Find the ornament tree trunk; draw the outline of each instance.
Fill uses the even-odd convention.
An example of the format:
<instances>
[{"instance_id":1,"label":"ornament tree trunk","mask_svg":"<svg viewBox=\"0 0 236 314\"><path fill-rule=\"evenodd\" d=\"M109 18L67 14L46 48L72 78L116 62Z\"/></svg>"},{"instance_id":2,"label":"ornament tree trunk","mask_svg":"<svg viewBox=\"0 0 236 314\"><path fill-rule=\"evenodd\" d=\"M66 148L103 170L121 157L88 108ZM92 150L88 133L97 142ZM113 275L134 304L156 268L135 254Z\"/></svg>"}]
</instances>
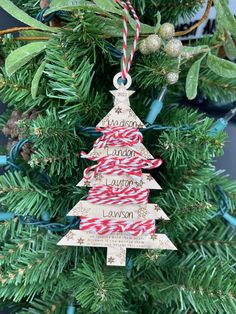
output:
<instances>
[{"instance_id":1,"label":"ornament tree trunk","mask_svg":"<svg viewBox=\"0 0 236 314\"><path fill-rule=\"evenodd\" d=\"M0 6L13 16L27 24L28 29L20 29L17 35L13 29L1 32L0 54L2 59L0 79L0 100L7 104L7 111L1 115L1 127L9 140L8 146L1 149L1 162L6 172L0 176L0 200L1 204L0 223L0 308L9 308L11 313L99 313L158 314L221 313L234 314L236 310L235 259L236 254L235 213L236 184L223 171L214 169L215 157L222 155L226 135L223 131L224 121L218 123L186 105L186 98L193 99L199 96L220 103L236 101L236 67L232 61L236 58L235 40L236 34L236 21L225 0L213 0L217 15L214 35L206 35L195 42L184 41L182 46L179 41L183 33L173 31L172 23L177 27L180 18L187 22L202 8L208 13L213 1L190 1L182 0L178 2L133 0L133 4L141 21L141 40L130 71L133 81L132 87L136 92L131 98L131 108L140 121L154 120L142 130L144 148L156 159L162 159L163 163L159 168L143 173L144 178L153 178L154 188L148 181L143 180L151 191L148 204L157 204L160 208L151 219L156 219L157 233L166 235L177 249L172 251L157 249L127 249L125 267L106 266L106 249L97 246L58 246L58 242L69 233L80 228L78 217L67 216L71 212L80 217L77 204L85 203L89 193L88 182L84 179L76 186L83 177L83 171L93 163L81 157L81 151L90 152L99 135L95 128L113 108L114 99L109 93L114 75L119 72L122 54L123 10L119 3L111 0L75 1L58 1L44 2L1 0ZM128 52L136 30L134 20L128 15ZM163 100L157 95L168 85ZM39 12L41 21L34 19Z\"/></svg>"}]
</instances>

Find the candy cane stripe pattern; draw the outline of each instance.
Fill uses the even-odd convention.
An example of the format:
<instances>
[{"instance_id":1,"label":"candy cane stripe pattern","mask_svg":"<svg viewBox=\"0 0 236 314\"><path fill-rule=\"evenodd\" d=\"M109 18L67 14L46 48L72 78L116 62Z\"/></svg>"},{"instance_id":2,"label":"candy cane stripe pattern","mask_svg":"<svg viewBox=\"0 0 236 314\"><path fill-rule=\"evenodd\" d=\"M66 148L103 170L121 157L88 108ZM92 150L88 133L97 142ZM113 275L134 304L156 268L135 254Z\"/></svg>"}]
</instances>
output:
<instances>
[{"instance_id":1,"label":"candy cane stripe pattern","mask_svg":"<svg viewBox=\"0 0 236 314\"><path fill-rule=\"evenodd\" d=\"M153 169L158 167L162 164L162 160L160 159L153 160L149 160L141 156L139 157L123 158L119 158L110 156L106 156L101 158L93 157L88 157L87 153L82 152L81 155L83 158L87 158L93 161L98 161L98 165L90 166L84 170L84 177L86 180L90 180L95 177L98 173L109 174L121 175L126 174L133 176L137 178L141 177L142 173L141 169Z\"/></svg>"},{"instance_id":2,"label":"candy cane stripe pattern","mask_svg":"<svg viewBox=\"0 0 236 314\"><path fill-rule=\"evenodd\" d=\"M161 165L162 161L159 159L153 160L149 160L141 156L128 158L119 158L110 156L100 157L92 157L83 152L82 151L81 156L90 160L99 162L96 165L88 167L84 172L84 178L90 180L99 173L120 175L127 174L131 176L135 176L137 181L142 174L142 169L152 169ZM150 190L136 187L117 188L110 186L94 186L89 191L87 199L91 204L104 205L147 204ZM134 236L145 234L151 234L155 232L155 220L133 221L120 221L99 219L97 218L90 219L83 217L80 226L81 230L90 230L102 235L109 234L116 232L122 232L130 234ZM98 128L97 130L104 134L94 142L95 147L104 147L104 145L118 146L129 143L129 147L142 143L142 134L135 128L113 127L115 128Z\"/></svg>"},{"instance_id":3,"label":"candy cane stripe pattern","mask_svg":"<svg viewBox=\"0 0 236 314\"><path fill-rule=\"evenodd\" d=\"M88 230L98 234L103 235L110 234L116 232L122 232L127 233L134 236L140 236L146 234L154 234L156 230L155 224L154 220L135 221L131 220L124 221L110 220L106 219L92 218L81 217L80 228L80 230Z\"/></svg>"},{"instance_id":4,"label":"candy cane stripe pattern","mask_svg":"<svg viewBox=\"0 0 236 314\"><path fill-rule=\"evenodd\" d=\"M87 199L88 200L92 203L97 204L113 205L118 204L147 204L148 200L149 190L145 189L135 188L128 188L120 189L109 186L95 186L89 190L89 195Z\"/></svg>"},{"instance_id":5,"label":"candy cane stripe pattern","mask_svg":"<svg viewBox=\"0 0 236 314\"><path fill-rule=\"evenodd\" d=\"M109 145L110 146L130 146L137 145L141 143L143 139L141 132L136 128L112 127L114 128L105 128L107 129L100 128L96 128L96 130L103 133L103 135L95 141L94 146L96 148L103 148Z\"/></svg>"}]
</instances>

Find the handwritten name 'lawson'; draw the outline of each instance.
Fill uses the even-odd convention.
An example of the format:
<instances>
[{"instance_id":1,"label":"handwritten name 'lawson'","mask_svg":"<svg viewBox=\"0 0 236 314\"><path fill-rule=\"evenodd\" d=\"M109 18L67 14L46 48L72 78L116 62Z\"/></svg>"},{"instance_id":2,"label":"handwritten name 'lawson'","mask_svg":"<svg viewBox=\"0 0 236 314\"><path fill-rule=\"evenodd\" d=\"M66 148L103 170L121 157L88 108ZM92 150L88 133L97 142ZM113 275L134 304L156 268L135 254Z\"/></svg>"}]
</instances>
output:
<instances>
[{"instance_id":1,"label":"handwritten name 'lawson'","mask_svg":"<svg viewBox=\"0 0 236 314\"><path fill-rule=\"evenodd\" d=\"M133 219L134 217L134 213L129 211L111 211L113 210L106 212L103 210L103 217L106 218L114 218Z\"/></svg>"}]
</instances>

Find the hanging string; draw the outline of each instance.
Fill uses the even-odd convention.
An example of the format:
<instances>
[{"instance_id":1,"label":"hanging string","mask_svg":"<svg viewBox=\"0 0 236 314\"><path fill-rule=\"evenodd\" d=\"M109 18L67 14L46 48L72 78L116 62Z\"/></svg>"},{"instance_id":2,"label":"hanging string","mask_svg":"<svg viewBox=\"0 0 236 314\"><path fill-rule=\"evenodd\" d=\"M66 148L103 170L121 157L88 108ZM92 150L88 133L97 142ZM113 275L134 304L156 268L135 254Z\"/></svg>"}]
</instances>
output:
<instances>
[{"instance_id":1,"label":"hanging string","mask_svg":"<svg viewBox=\"0 0 236 314\"><path fill-rule=\"evenodd\" d=\"M125 12L123 21L124 25L123 38L123 48L122 67L122 71L121 69L122 77L125 81L127 77L127 75L131 67L136 48L139 40L140 30L140 22L138 17L130 1L131 0L120 1L122 0L116 0L116 2L120 3L123 7ZM129 10L131 11L134 18L136 22L136 32L133 44L131 49L131 53L128 62L127 61L127 48L128 28L128 20Z\"/></svg>"}]
</instances>

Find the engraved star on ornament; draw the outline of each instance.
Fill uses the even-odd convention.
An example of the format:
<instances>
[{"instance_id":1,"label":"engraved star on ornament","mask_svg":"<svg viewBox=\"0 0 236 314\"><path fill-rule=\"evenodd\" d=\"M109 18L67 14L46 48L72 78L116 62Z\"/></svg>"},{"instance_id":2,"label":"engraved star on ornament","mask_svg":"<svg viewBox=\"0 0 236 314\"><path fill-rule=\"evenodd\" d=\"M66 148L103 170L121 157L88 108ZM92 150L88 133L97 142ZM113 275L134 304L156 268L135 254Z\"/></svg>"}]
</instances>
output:
<instances>
[{"instance_id":1,"label":"engraved star on ornament","mask_svg":"<svg viewBox=\"0 0 236 314\"><path fill-rule=\"evenodd\" d=\"M79 212L84 210L84 208L82 204L80 203L77 208Z\"/></svg>"},{"instance_id":2,"label":"engraved star on ornament","mask_svg":"<svg viewBox=\"0 0 236 314\"><path fill-rule=\"evenodd\" d=\"M77 241L78 244L81 245L84 243L84 239L83 238L79 238Z\"/></svg>"},{"instance_id":3,"label":"engraved star on ornament","mask_svg":"<svg viewBox=\"0 0 236 314\"><path fill-rule=\"evenodd\" d=\"M65 237L66 237L67 241L73 240L74 238L74 234L71 230Z\"/></svg>"},{"instance_id":4,"label":"engraved star on ornament","mask_svg":"<svg viewBox=\"0 0 236 314\"><path fill-rule=\"evenodd\" d=\"M152 240L156 240L157 238L157 234L154 233L151 237Z\"/></svg>"},{"instance_id":5,"label":"engraved star on ornament","mask_svg":"<svg viewBox=\"0 0 236 314\"><path fill-rule=\"evenodd\" d=\"M93 151L91 155L93 158L97 158L100 157L100 153L96 151Z\"/></svg>"},{"instance_id":6,"label":"engraved star on ornament","mask_svg":"<svg viewBox=\"0 0 236 314\"><path fill-rule=\"evenodd\" d=\"M90 209L88 208L84 208L82 206L79 212L79 215L84 216L86 216L86 218Z\"/></svg>"},{"instance_id":7,"label":"engraved star on ornament","mask_svg":"<svg viewBox=\"0 0 236 314\"><path fill-rule=\"evenodd\" d=\"M86 216L87 216L88 213L90 209L88 208L83 207L82 203L81 205L80 203L79 205L75 207L75 212L77 215ZM71 212L70 214L72 214Z\"/></svg>"},{"instance_id":8,"label":"engraved star on ornament","mask_svg":"<svg viewBox=\"0 0 236 314\"><path fill-rule=\"evenodd\" d=\"M113 257L109 257L108 259L108 263L111 264L113 264L115 260Z\"/></svg>"},{"instance_id":9,"label":"engraved star on ornament","mask_svg":"<svg viewBox=\"0 0 236 314\"><path fill-rule=\"evenodd\" d=\"M116 113L118 114L122 113L122 108L121 108L117 106L117 108L115 110Z\"/></svg>"},{"instance_id":10,"label":"engraved star on ornament","mask_svg":"<svg viewBox=\"0 0 236 314\"><path fill-rule=\"evenodd\" d=\"M115 106L119 104L130 106L130 103L129 98L134 92L135 91L128 90L121 86L118 90L114 90L110 91L111 93L115 98L114 104Z\"/></svg>"},{"instance_id":11,"label":"engraved star on ornament","mask_svg":"<svg viewBox=\"0 0 236 314\"><path fill-rule=\"evenodd\" d=\"M86 180L84 182L84 186L89 187L90 187L91 183L90 181Z\"/></svg>"},{"instance_id":12,"label":"engraved star on ornament","mask_svg":"<svg viewBox=\"0 0 236 314\"><path fill-rule=\"evenodd\" d=\"M94 179L96 180L94 181L101 181L103 177L104 176L100 173L96 174L96 175Z\"/></svg>"},{"instance_id":13,"label":"engraved star on ornament","mask_svg":"<svg viewBox=\"0 0 236 314\"><path fill-rule=\"evenodd\" d=\"M148 175L147 178L148 181L152 181L153 179L151 175Z\"/></svg>"}]
</instances>

